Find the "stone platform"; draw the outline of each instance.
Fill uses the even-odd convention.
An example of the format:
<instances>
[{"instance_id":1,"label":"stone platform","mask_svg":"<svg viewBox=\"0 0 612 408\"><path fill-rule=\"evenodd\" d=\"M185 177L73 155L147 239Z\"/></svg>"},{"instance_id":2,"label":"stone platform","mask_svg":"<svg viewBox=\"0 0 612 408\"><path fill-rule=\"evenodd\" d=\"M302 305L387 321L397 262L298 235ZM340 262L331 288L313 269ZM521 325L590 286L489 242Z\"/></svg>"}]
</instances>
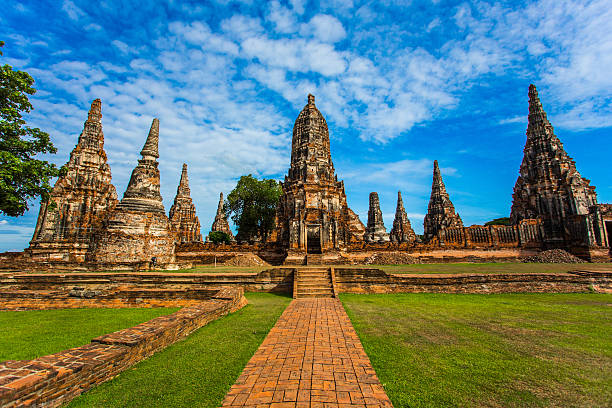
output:
<instances>
[{"instance_id":1,"label":"stone platform","mask_svg":"<svg viewBox=\"0 0 612 408\"><path fill-rule=\"evenodd\" d=\"M369 407L393 407L380 382L340 301L332 298L294 299L293 300L247 365L224 399L223 407L317 408L330 407L346 408Z\"/></svg>"}]
</instances>

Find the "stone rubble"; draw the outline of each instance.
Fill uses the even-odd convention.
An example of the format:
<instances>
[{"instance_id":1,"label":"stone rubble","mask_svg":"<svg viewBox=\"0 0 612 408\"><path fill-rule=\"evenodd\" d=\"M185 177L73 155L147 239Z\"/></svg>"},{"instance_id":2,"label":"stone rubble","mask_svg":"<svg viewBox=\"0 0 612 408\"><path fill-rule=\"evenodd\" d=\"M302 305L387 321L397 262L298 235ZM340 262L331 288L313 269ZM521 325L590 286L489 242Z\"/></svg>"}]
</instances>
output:
<instances>
[{"instance_id":1,"label":"stone rubble","mask_svg":"<svg viewBox=\"0 0 612 408\"><path fill-rule=\"evenodd\" d=\"M537 254L523 259L522 261L525 263L585 263L585 261L575 256L564 250L560 249L553 249L549 250L543 251Z\"/></svg>"}]
</instances>

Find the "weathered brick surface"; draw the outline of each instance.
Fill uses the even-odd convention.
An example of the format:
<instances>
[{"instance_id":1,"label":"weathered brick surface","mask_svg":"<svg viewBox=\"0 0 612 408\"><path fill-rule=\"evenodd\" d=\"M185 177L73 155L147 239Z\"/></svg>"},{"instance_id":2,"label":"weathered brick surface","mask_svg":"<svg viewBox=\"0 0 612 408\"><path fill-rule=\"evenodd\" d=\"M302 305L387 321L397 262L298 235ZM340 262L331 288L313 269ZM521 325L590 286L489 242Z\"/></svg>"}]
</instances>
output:
<instances>
[{"instance_id":1,"label":"weathered brick surface","mask_svg":"<svg viewBox=\"0 0 612 408\"><path fill-rule=\"evenodd\" d=\"M612 290L612 272L599 272L579 271L561 274L543 273L487 274L425 274L421 275L405 274L388 274L378 269L356 268L334 268L333 273L339 293L502 293L535 292L563 293L597 291L606 292Z\"/></svg>"},{"instance_id":2,"label":"weathered brick surface","mask_svg":"<svg viewBox=\"0 0 612 408\"><path fill-rule=\"evenodd\" d=\"M96 385L112 378L129 367L185 337L195 330L213 320L243 307L247 303L241 288L223 289L209 299L182 309L171 315L159 317L130 328L96 338L89 344L33 360L15 361L7 361L0 363L0 407L38 406L55 407L67 402Z\"/></svg>"},{"instance_id":3,"label":"weathered brick surface","mask_svg":"<svg viewBox=\"0 0 612 408\"><path fill-rule=\"evenodd\" d=\"M318 407L393 407L377 377L375 372L341 303L336 299L315 298L293 300L250 361L223 401L223 407L275 407L279 408Z\"/></svg>"}]
</instances>

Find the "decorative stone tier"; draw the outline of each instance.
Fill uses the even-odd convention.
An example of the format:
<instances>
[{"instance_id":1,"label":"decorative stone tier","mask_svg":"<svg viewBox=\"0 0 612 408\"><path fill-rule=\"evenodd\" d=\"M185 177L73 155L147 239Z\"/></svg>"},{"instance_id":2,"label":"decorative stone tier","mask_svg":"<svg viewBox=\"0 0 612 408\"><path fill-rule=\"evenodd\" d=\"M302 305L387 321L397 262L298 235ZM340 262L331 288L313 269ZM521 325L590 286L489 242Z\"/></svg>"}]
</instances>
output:
<instances>
[{"instance_id":1,"label":"decorative stone tier","mask_svg":"<svg viewBox=\"0 0 612 408\"><path fill-rule=\"evenodd\" d=\"M210 322L247 305L241 288L219 290L210 299L182 309L168 316L162 316L130 328L95 338L89 344L32 360L14 361L7 361L0 363L0 406L5 407L39 406L56 407L63 405L82 393L116 376L135 364L187 336L194 331Z\"/></svg>"}]
</instances>

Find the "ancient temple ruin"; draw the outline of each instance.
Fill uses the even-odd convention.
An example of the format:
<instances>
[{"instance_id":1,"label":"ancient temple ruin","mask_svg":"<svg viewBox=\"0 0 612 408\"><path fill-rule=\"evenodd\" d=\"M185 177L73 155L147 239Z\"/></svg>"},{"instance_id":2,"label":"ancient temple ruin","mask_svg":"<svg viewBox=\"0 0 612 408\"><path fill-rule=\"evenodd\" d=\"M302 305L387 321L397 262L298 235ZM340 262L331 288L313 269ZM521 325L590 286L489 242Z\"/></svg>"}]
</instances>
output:
<instances>
[{"instance_id":1,"label":"ancient temple ruin","mask_svg":"<svg viewBox=\"0 0 612 408\"><path fill-rule=\"evenodd\" d=\"M92 103L82 132L66 166L66 173L59 177L51 193L49 201L41 203L37 224L28 251L32 259L78 262L83 262L91 242L107 213L113 209L117 203L117 196L115 188L111 183L111 172L104 149L104 137L102 127L101 100L96 98Z\"/></svg>"},{"instance_id":2,"label":"ancient temple ruin","mask_svg":"<svg viewBox=\"0 0 612 408\"><path fill-rule=\"evenodd\" d=\"M576 168L575 161L568 155L547 118L535 86L530 84L528 93L529 99L529 110L526 142L519 176L514 187L511 215L511 223L516 224L525 219L538 219L541 223L544 242L546 247L560 247L576 251L576 246L595 247L608 245L605 228L595 190L588 179L582 177Z\"/></svg>"},{"instance_id":3,"label":"ancient temple ruin","mask_svg":"<svg viewBox=\"0 0 612 408\"><path fill-rule=\"evenodd\" d=\"M224 209L224 203L223 194L221 191L218 206L215 218L213 223L211 227L211 232L221 232L227 234L230 238L231 241L235 241L235 239L229 225Z\"/></svg>"},{"instance_id":4,"label":"ancient temple ruin","mask_svg":"<svg viewBox=\"0 0 612 408\"><path fill-rule=\"evenodd\" d=\"M424 231L425 239L429 240L435 237L440 230L450 228L463 227L463 223L458 213L456 213L454 207L446 190L440 171L437 160L434 161L432 188L430 199L428 207L428 211L424 219Z\"/></svg>"},{"instance_id":5,"label":"ancient temple ruin","mask_svg":"<svg viewBox=\"0 0 612 408\"><path fill-rule=\"evenodd\" d=\"M174 202L169 213L169 217L172 228L178 233L178 242L184 243L195 242L202 242L202 236L200 230L200 223L196 214L196 210L191 195L189 184L187 168L187 164L183 163L181 176Z\"/></svg>"},{"instance_id":6,"label":"ancient temple ruin","mask_svg":"<svg viewBox=\"0 0 612 408\"><path fill-rule=\"evenodd\" d=\"M389 236L384 225L382 212L380 209L379 197L377 192L372 192L369 196L369 204L368 219L364 239L365 242L389 242Z\"/></svg>"},{"instance_id":7,"label":"ancient temple ruin","mask_svg":"<svg viewBox=\"0 0 612 408\"><path fill-rule=\"evenodd\" d=\"M157 263L166 264L174 262L174 254L176 235L165 212L160 191L160 176L158 165L159 120L155 118L152 123L147 139L140 153L142 157L133 171L125 193L121 201L115 208L105 223L105 227L95 242L95 246L91 260L98 264L121 263L145 263L152 262L154 257Z\"/></svg>"},{"instance_id":8,"label":"ancient temple ruin","mask_svg":"<svg viewBox=\"0 0 612 408\"><path fill-rule=\"evenodd\" d=\"M414 243L417 239L416 235L407 216L400 191L398 191L397 206L392 228L390 234L390 241L394 243Z\"/></svg>"},{"instance_id":9,"label":"ancient temple ruin","mask_svg":"<svg viewBox=\"0 0 612 408\"><path fill-rule=\"evenodd\" d=\"M282 193L278 208L278 242L289 251L319 253L330 250L346 248L351 242L363 241L364 227L354 212L348 208L343 181L338 181L331 158L329 133L326 121L315 105L315 97L309 94L307 103L296 119L293 130L291 161L290 168L282 186Z\"/></svg>"}]
</instances>

